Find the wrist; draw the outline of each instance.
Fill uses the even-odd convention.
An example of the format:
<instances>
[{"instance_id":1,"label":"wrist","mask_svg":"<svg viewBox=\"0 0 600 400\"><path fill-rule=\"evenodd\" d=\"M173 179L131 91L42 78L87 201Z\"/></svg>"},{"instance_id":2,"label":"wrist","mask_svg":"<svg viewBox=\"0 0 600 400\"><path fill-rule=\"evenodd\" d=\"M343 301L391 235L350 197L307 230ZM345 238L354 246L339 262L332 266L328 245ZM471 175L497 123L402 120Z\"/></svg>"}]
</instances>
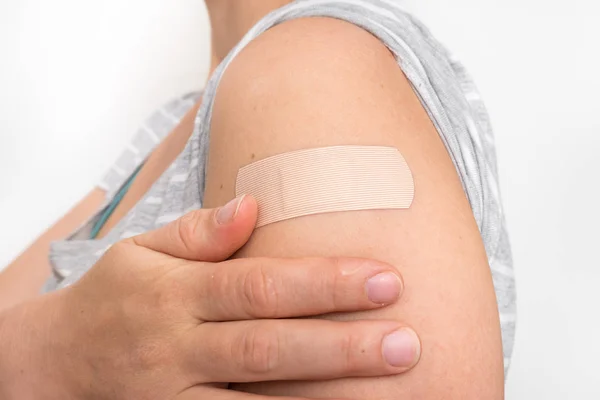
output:
<instances>
[{"instance_id":1,"label":"wrist","mask_svg":"<svg viewBox=\"0 0 600 400\"><path fill-rule=\"evenodd\" d=\"M64 299L62 293L56 292L35 299L5 310L0 313L0 378L0 398L10 400L15 399L64 398L68 391L67 386L67 380L60 363L65 360L64 348L67 343L63 342L64 335L60 330L62 325L63 303Z\"/></svg>"}]
</instances>

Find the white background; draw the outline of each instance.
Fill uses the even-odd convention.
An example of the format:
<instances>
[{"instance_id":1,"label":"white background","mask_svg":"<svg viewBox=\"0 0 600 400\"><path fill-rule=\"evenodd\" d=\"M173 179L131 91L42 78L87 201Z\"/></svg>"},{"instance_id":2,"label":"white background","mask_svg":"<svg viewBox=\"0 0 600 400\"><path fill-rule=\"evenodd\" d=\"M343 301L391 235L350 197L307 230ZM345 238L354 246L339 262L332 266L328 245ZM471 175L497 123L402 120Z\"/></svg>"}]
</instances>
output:
<instances>
[{"instance_id":1,"label":"white background","mask_svg":"<svg viewBox=\"0 0 600 400\"><path fill-rule=\"evenodd\" d=\"M507 389L507 399L600 399L600 386L595 382L600 371L600 273L598 255L600 144L600 44L600 10L596 1L510 0L406 0L401 2L428 23L433 32L466 63L484 95L495 127L505 208L511 233L518 283L518 328L516 346ZM0 0L0 266L9 262L34 236L65 212L92 187L145 116L168 98L202 86L208 69L208 23L201 0L107 0L92 2L72 0Z\"/></svg>"}]
</instances>

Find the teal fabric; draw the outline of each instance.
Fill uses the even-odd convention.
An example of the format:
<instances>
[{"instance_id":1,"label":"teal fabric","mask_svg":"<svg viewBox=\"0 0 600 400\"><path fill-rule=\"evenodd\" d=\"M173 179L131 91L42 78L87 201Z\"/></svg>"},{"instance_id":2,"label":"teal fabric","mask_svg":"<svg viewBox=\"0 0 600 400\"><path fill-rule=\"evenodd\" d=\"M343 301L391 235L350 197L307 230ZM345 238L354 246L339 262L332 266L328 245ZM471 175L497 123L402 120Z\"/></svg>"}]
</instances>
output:
<instances>
[{"instance_id":1,"label":"teal fabric","mask_svg":"<svg viewBox=\"0 0 600 400\"><path fill-rule=\"evenodd\" d=\"M109 205L101 212L99 218L96 222L93 227L90 235L90 239L96 239L99 232L105 224L128 191L135 178L139 172L141 168L142 164L133 173L122 186L113 198Z\"/></svg>"}]
</instances>

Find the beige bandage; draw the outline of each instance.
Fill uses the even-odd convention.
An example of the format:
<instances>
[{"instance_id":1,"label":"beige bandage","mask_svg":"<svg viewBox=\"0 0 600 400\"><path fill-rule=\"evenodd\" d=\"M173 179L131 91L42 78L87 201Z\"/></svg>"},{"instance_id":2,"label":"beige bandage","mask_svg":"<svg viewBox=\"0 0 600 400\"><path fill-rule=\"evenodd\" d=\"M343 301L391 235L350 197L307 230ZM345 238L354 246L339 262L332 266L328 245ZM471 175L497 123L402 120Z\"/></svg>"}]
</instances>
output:
<instances>
[{"instance_id":1,"label":"beige bandage","mask_svg":"<svg viewBox=\"0 0 600 400\"><path fill-rule=\"evenodd\" d=\"M394 147L371 146L335 146L295 151L266 158L243 167L239 170L236 182L236 197L245 194L252 195L258 202L258 216L257 227L280 221L307 215L332 212L383 209L401 209L410 208L414 195L414 184L411 172L399 151Z\"/></svg>"}]
</instances>

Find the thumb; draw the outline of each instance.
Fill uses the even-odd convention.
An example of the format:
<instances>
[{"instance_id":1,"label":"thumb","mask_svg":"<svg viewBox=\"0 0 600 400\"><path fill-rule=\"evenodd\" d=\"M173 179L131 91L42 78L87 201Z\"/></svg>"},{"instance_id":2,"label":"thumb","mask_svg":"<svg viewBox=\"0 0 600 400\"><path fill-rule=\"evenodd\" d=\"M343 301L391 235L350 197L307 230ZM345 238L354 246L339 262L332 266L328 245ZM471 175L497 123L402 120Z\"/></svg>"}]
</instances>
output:
<instances>
[{"instance_id":1,"label":"thumb","mask_svg":"<svg viewBox=\"0 0 600 400\"><path fill-rule=\"evenodd\" d=\"M253 231L256 223L257 213L257 204L254 198L244 195L231 201L221 208L213 209L201 209L193 211L174 221L160 228L129 239L137 245L175 257L189 260L213 262L225 260L246 243Z\"/></svg>"}]
</instances>

